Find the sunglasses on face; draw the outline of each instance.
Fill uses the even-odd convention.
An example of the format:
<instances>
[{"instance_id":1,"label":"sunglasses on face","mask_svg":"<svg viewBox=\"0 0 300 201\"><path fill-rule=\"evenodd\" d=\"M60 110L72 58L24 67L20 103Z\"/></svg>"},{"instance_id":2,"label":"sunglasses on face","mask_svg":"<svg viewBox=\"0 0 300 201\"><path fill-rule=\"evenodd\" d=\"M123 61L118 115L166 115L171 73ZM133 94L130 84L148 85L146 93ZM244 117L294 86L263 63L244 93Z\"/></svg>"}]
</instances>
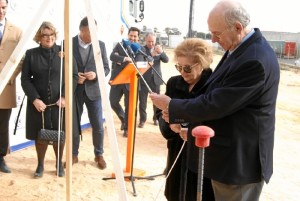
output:
<instances>
[{"instance_id":1,"label":"sunglasses on face","mask_svg":"<svg viewBox=\"0 0 300 201\"><path fill-rule=\"evenodd\" d=\"M196 63L192 65L187 65L183 66L179 64L175 64L176 69L180 72L183 70L185 73L191 73L193 67L197 66L199 63Z\"/></svg>"}]
</instances>

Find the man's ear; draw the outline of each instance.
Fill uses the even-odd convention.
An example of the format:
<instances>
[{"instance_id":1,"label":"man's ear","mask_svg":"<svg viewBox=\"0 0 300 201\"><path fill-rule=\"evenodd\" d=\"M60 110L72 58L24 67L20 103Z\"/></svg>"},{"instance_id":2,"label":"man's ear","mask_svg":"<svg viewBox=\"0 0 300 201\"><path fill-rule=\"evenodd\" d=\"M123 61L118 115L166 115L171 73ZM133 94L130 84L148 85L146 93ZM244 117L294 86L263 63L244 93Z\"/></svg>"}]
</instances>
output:
<instances>
[{"instance_id":1,"label":"man's ear","mask_svg":"<svg viewBox=\"0 0 300 201\"><path fill-rule=\"evenodd\" d=\"M241 33L244 29L244 28L240 22L236 22L234 26L234 31L237 31L235 32Z\"/></svg>"}]
</instances>

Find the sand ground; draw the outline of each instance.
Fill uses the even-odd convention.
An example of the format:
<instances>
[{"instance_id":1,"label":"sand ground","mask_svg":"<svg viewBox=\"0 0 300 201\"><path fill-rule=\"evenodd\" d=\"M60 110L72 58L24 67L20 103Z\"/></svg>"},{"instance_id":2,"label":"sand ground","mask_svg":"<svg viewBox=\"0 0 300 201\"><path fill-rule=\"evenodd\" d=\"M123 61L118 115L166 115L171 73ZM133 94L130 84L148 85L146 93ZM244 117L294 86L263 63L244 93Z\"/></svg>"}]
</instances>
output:
<instances>
[{"instance_id":1,"label":"sand ground","mask_svg":"<svg viewBox=\"0 0 300 201\"><path fill-rule=\"evenodd\" d=\"M300 71L294 70L282 70L277 106L276 121L276 127L274 155L274 173L269 184L265 185L261 197L261 201L298 201L300 197L299 189L300 183L300 173L299 175L300 164L299 159L300 151L299 147L300 137ZM66 200L66 178L57 178L55 175L55 159L52 147L48 148L45 164L45 170L43 178L39 179L33 179L33 173L36 169L37 161L34 147L28 147L26 149L9 154L6 158L7 163L12 170L12 174L6 174L0 173L0 201L29 201L38 200L42 201L59 200ZM115 201L120 200L118 194L116 180L103 180L103 178L110 178L114 170L111 151L106 130L105 137L105 151L104 155L108 167L104 170L99 170L93 160L94 159L91 133L91 129L85 129L83 133L83 140L80 147L79 163L74 165L72 169L72 187L71 198L75 201L92 201L96 200L107 201ZM136 135L134 162L133 168L145 171L145 176L160 174L163 172L166 162L166 142L159 132L159 128L153 125L152 118L152 107L149 99L148 110L148 120L143 128L137 128ZM125 183L126 187L128 200L145 201L166 201L163 195L165 176L157 176L154 180L142 179L138 179L133 182L128 181ZM122 166L125 168L127 139L122 137L122 132L120 129L120 123L113 113L118 145L120 152ZM167 81L169 77L177 73L174 67L174 63L172 61L162 66L164 80ZM133 197L133 188L132 183L134 185L137 195ZM172 60L172 51L166 50L170 57ZM214 66L220 57L217 55L214 64ZM164 92L164 85L161 92Z\"/></svg>"}]
</instances>

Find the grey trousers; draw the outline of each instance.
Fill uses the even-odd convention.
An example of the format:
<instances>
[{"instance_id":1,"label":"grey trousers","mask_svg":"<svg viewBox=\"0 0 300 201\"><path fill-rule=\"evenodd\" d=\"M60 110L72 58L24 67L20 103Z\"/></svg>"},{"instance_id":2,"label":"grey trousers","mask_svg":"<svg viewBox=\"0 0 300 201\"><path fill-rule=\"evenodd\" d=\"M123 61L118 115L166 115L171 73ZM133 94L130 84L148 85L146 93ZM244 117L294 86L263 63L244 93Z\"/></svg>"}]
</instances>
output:
<instances>
[{"instance_id":1,"label":"grey trousers","mask_svg":"<svg viewBox=\"0 0 300 201\"><path fill-rule=\"evenodd\" d=\"M215 200L218 201L259 201L259 198L261 194L264 183L264 180L260 181L262 182L248 184L242 185L229 185L218 182L214 180L212 180L212 184L215 196Z\"/></svg>"}]
</instances>

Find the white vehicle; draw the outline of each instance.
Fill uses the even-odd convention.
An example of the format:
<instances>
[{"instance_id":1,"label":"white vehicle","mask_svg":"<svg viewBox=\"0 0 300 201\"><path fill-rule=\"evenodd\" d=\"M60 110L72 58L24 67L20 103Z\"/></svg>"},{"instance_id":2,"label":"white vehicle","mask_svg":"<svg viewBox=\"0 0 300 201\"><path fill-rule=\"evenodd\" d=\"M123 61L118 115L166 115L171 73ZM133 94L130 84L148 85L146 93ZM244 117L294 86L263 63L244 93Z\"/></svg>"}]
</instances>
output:
<instances>
[{"instance_id":1,"label":"white vehicle","mask_svg":"<svg viewBox=\"0 0 300 201\"><path fill-rule=\"evenodd\" d=\"M295 62L295 66L299 66L300 68L300 58L296 60L295 60L294 64Z\"/></svg>"}]
</instances>

